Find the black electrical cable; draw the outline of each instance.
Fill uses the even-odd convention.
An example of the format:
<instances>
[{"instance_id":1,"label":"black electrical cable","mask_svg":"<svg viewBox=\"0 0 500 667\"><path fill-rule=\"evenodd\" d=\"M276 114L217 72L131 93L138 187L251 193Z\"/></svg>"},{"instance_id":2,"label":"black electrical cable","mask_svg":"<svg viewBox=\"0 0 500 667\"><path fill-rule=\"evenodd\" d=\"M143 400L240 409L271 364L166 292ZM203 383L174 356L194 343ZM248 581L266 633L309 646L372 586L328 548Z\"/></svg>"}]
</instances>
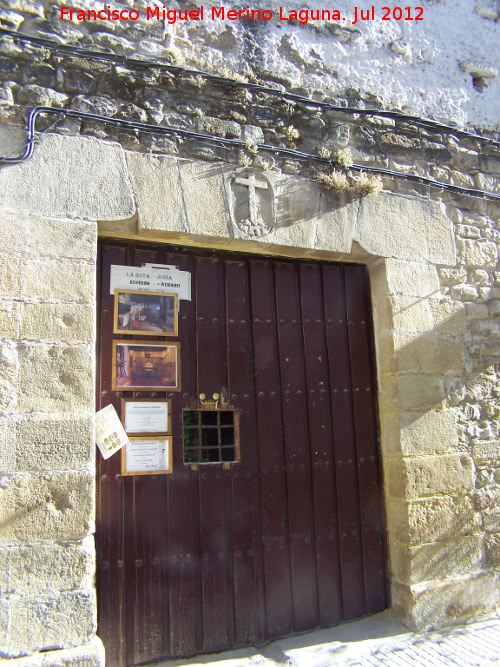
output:
<instances>
[{"instance_id":1,"label":"black electrical cable","mask_svg":"<svg viewBox=\"0 0 500 667\"><path fill-rule=\"evenodd\" d=\"M41 132L43 133L51 128L54 124L67 118L77 118L84 121L100 122L106 125L127 129L158 134L176 135L190 139L199 140L217 145L246 148L246 144L243 140L223 138L182 129L108 117L102 115L68 109L40 106L36 106L30 110L28 117L27 132L27 141L23 149L22 155L15 157L6 156L0 158L0 163L13 164L24 162L30 158L33 152L36 131L35 126L37 117L42 114L55 114L60 117ZM407 174L387 169L351 164L350 169L359 172L370 172L394 178L415 182L432 187L453 192L457 194L483 198L489 200L500 200L500 194L494 193L472 188L452 185L414 174ZM303 161L312 161L335 166L336 162L330 159L307 153L294 149L263 144L258 144L258 150Z\"/></svg>"},{"instance_id":2,"label":"black electrical cable","mask_svg":"<svg viewBox=\"0 0 500 667\"><path fill-rule=\"evenodd\" d=\"M0 27L0 35L10 36L14 41L31 43L38 46L80 57L105 61L121 65L130 69L159 69L178 75L194 77L200 77L213 82L263 93L315 108L353 115L382 117L401 121L423 128L455 135L484 142L496 147L500 147L500 141L447 124L393 110L367 109L362 109L355 107L343 107L329 102L314 100L305 96L279 90L273 87L250 82L243 82L202 71L190 69L164 63L125 56L119 56L110 52L104 52L87 49L80 47L64 45L49 39L32 36Z\"/></svg>"}]
</instances>

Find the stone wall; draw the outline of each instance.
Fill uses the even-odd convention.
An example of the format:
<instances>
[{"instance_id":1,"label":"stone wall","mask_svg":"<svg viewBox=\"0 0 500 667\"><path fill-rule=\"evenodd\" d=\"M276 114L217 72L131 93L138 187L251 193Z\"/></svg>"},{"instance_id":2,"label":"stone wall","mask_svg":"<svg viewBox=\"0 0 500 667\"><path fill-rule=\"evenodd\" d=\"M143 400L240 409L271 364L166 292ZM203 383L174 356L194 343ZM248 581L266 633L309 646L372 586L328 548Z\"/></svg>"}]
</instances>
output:
<instances>
[{"instance_id":1,"label":"stone wall","mask_svg":"<svg viewBox=\"0 0 500 667\"><path fill-rule=\"evenodd\" d=\"M500 326L499 203L491 198L466 196L396 178L384 178L380 194L359 193L359 171L349 169L348 148L355 164L417 174L449 184L500 193L500 150L486 141L441 128L428 129L395 119L346 114L284 99L280 93L296 85L295 92L358 107L409 103L410 111L431 113L439 102L429 93L426 106L416 102L415 90L388 81L385 91L351 71L345 86L326 72L325 33L333 50L343 48L355 59L374 33L371 25L358 34L337 26L269 26L268 49L280 29L280 59L273 64L266 49L251 57L254 40L263 40L260 26L170 26L160 23L146 34L139 28L61 24L41 2L12 4L0 11L6 26L75 45L148 56L164 62L184 57L189 65L218 66L224 54L229 67L246 42L255 71L277 93L261 92L151 67L141 69L0 38L0 155L9 155L24 144L27 113L34 104L52 105L243 141L234 147L183 136L130 131L70 117L39 138L32 158L21 164L0 166L1 354L0 358L1 494L0 548L4 554L0 579L1 655L25 665L48 665L60 659L100 664L104 658L95 635L94 557L92 538L94 511L93 393L96 235L312 258L364 262L370 266L376 338L378 383L393 604L411 627L422 629L493 611L500 598ZM498 130L488 115L495 76L484 76L484 89L448 52L446 61L457 66L440 99L445 119L485 125L491 135ZM273 198L263 225L256 229L241 224L235 213L236 177L265 178ZM485 4L466 16L487 37L499 28ZM340 192L326 188L319 175L334 168L346 177L347 188ZM334 159L331 164L262 149L262 143ZM386 67L410 56L393 49L379 57ZM312 48L322 49L320 74L310 64ZM459 44L469 59L474 48L462 30ZM424 3L438 17L447 3ZM388 47L391 36L385 26L377 38ZM459 76L469 99L452 89ZM304 62L297 59L305 43L310 50ZM38 119L39 130L55 119ZM485 57L493 59L498 39Z\"/></svg>"}]
</instances>

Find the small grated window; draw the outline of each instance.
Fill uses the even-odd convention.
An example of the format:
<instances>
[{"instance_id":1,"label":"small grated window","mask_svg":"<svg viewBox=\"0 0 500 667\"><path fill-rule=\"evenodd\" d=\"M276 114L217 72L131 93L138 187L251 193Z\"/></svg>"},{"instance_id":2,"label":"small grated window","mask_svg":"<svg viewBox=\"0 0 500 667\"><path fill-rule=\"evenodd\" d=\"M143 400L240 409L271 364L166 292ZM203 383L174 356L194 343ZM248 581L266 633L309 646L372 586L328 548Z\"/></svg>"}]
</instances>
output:
<instances>
[{"instance_id":1,"label":"small grated window","mask_svg":"<svg viewBox=\"0 0 500 667\"><path fill-rule=\"evenodd\" d=\"M183 419L184 463L203 463L234 462L238 461L238 422L236 410L213 410L204 409L200 410L183 410Z\"/></svg>"}]
</instances>

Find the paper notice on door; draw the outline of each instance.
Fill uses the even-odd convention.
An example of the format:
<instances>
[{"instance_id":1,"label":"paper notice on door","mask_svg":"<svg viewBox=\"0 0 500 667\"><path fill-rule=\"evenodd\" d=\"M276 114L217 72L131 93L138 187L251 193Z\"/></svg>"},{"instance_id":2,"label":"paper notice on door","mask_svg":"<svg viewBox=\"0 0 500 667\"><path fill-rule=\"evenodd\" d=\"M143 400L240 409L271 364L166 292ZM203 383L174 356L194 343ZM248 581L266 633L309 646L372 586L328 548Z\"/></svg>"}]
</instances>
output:
<instances>
[{"instance_id":1,"label":"paper notice on door","mask_svg":"<svg viewBox=\"0 0 500 667\"><path fill-rule=\"evenodd\" d=\"M110 404L96 413L95 428L95 441L104 459L108 459L130 441L128 439L114 406Z\"/></svg>"}]
</instances>

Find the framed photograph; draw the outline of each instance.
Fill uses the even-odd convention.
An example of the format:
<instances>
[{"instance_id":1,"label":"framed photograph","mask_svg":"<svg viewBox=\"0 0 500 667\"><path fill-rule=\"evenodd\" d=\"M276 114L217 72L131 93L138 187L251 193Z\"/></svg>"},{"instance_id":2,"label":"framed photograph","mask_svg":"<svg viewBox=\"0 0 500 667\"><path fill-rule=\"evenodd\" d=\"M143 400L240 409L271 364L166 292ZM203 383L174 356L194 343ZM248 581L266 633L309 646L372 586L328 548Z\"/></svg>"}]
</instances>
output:
<instances>
[{"instance_id":1,"label":"framed photograph","mask_svg":"<svg viewBox=\"0 0 500 667\"><path fill-rule=\"evenodd\" d=\"M138 334L156 336L178 336L178 295L173 293L149 292L116 288L114 298L114 333Z\"/></svg>"},{"instance_id":2,"label":"framed photograph","mask_svg":"<svg viewBox=\"0 0 500 667\"><path fill-rule=\"evenodd\" d=\"M121 409L122 421L124 429L127 434L135 436L168 435L171 431L171 399L130 398L121 400Z\"/></svg>"},{"instance_id":3,"label":"framed photograph","mask_svg":"<svg viewBox=\"0 0 500 667\"><path fill-rule=\"evenodd\" d=\"M154 437L130 438L128 443L122 449L121 470L121 474L125 476L136 475L159 474L165 474L172 473L172 437L158 438Z\"/></svg>"},{"instance_id":4,"label":"framed photograph","mask_svg":"<svg viewBox=\"0 0 500 667\"><path fill-rule=\"evenodd\" d=\"M155 391L181 391L180 380L181 376L180 365L180 342L173 343L121 340L114 340L112 354L112 391L133 391L140 390Z\"/></svg>"}]
</instances>

